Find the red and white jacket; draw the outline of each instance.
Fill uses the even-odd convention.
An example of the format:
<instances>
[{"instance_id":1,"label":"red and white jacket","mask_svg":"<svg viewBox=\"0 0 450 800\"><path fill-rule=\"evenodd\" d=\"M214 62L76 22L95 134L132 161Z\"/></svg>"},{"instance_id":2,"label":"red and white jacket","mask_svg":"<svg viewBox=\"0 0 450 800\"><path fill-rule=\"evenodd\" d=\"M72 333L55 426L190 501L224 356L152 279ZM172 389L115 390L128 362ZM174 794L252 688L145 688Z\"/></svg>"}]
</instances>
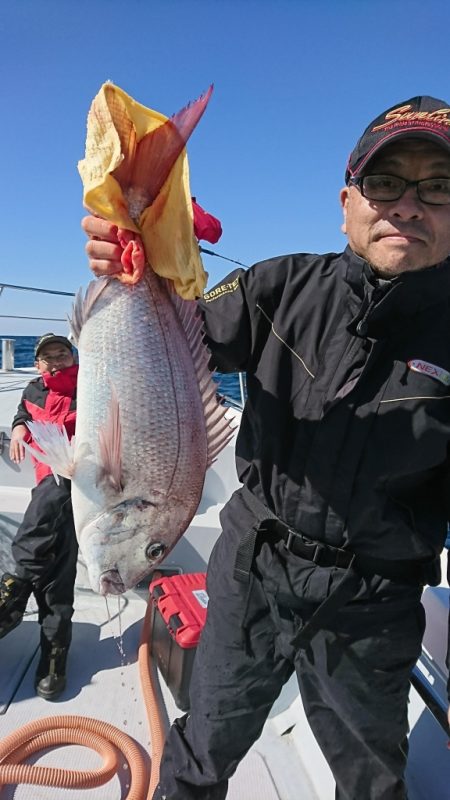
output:
<instances>
[{"instance_id":1,"label":"red and white jacket","mask_svg":"<svg viewBox=\"0 0 450 800\"><path fill-rule=\"evenodd\" d=\"M76 418L76 394L78 367L76 364L59 371L54 375L46 373L31 381L24 390L17 412L12 423L12 429L21 424L25 424L30 421L52 422L66 428L70 440L74 434ZM35 471L36 484L51 473L51 469L40 461L33 459ZM34 448L39 449L33 440L30 431L24 439Z\"/></svg>"}]
</instances>

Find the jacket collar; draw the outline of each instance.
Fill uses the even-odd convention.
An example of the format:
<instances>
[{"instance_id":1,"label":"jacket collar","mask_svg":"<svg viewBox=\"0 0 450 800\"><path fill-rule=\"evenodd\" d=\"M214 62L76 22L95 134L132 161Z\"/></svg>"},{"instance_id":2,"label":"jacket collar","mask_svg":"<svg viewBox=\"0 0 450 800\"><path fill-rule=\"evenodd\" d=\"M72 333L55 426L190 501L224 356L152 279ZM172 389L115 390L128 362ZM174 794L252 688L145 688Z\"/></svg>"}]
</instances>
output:
<instances>
[{"instance_id":1,"label":"jacket collar","mask_svg":"<svg viewBox=\"0 0 450 800\"><path fill-rule=\"evenodd\" d=\"M45 386L50 390L66 396L73 396L76 388L78 371L78 365L74 364L59 371L54 375L48 372L42 374L41 376Z\"/></svg>"},{"instance_id":2,"label":"jacket collar","mask_svg":"<svg viewBox=\"0 0 450 800\"><path fill-rule=\"evenodd\" d=\"M378 337L389 334L405 323L405 319L419 314L431 306L448 301L450 297L450 257L434 266L421 270L403 273L393 279L385 281L378 279L368 262L347 247L343 254L345 269L345 281L352 290L353 298L352 309L359 319L364 315L369 327L369 332Z\"/></svg>"}]
</instances>

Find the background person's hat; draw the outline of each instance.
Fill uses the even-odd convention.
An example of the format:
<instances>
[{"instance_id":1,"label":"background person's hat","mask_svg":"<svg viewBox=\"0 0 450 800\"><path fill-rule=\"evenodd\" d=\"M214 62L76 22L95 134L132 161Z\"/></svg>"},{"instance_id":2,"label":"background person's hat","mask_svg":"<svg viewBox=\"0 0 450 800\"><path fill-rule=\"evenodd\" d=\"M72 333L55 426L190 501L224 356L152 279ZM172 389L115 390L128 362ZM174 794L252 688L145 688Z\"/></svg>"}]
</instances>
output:
<instances>
[{"instance_id":1,"label":"background person's hat","mask_svg":"<svg viewBox=\"0 0 450 800\"><path fill-rule=\"evenodd\" d=\"M62 344L71 351L73 350L72 345L68 338L50 333L46 333L39 338L35 347L35 357L37 358L40 352L45 345L50 344Z\"/></svg>"},{"instance_id":2,"label":"background person's hat","mask_svg":"<svg viewBox=\"0 0 450 800\"><path fill-rule=\"evenodd\" d=\"M349 179L360 175L371 158L384 146L400 137L421 138L428 139L450 149L450 107L445 101L427 96L417 96L391 107L370 123L357 143L349 158L345 175L345 182L348 183Z\"/></svg>"}]
</instances>

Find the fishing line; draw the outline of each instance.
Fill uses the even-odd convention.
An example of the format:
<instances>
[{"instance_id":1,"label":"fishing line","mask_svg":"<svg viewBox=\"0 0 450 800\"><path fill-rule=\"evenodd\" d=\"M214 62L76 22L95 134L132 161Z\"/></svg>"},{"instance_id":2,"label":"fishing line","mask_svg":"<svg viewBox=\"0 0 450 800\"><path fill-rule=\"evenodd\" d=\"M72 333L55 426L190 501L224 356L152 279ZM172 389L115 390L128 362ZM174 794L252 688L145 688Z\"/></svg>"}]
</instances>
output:
<instances>
[{"instance_id":1,"label":"fishing line","mask_svg":"<svg viewBox=\"0 0 450 800\"><path fill-rule=\"evenodd\" d=\"M0 295L5 288L11 289L36 292L70 297L74 297L75 293L71 292L41 288L37 287L33 287L3 283L0 283ZM234 263L245 268L249 266L240 261L226 256L206 248L199 246L200 252L215 257L222 259L229 262ZM53 321L66 321L57 319ZM47 319L45 318L33 318L36 319ZM5 315L0 315L1 316L7 316Z\"/></svg>"},{"instance_id":2,"label":"fishing line","mask_svg":"<svg viewBox=\"0 0 450 800\"><path fill-rule=\"evenodd\" d=\"M201 252L211 256L217 257L230 262L233 263L237 264L245 268L248 268L248 265L244 264L243 263L239 261L225 256L217 253L208 249L204 248L200 246L199 248Z\"/></svg>"}]
</instances>

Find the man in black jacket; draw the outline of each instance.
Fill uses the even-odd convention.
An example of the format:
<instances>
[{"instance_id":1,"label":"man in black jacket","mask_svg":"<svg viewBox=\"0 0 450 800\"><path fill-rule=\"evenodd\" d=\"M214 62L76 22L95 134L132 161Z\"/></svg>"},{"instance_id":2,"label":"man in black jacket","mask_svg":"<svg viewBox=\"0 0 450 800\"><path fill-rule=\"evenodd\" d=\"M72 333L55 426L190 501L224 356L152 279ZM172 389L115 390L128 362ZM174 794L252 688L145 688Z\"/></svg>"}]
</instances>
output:
<instances>
[{"instance_id":1,"label":"man in black jacket","mask_svg":"<svg viewBox=\"0 0 450 800\"><path fill-rule=\"evenodd\" d=\"M213 365L222 371L246 370L248 395L236 447L236 462L243 488L234 494L221 515L223 532L212 553L208 569L209 613L196 658L191 688L191 715L175 722L169 734L154 800L222 800L227 794L227 780L257 737L283 684L295 669L308 720L334 774L338 800L405 800L404 772L407 754L407 702L411 672L420 652L425 617L420 600L424 584L440 582L439 562L449 519L450 359L450 108L443 100L417 96L386 111L368 126L349 158L341 200L349 245L343 254L283 256L234 273L200 301ZM120 272L120 253L111 224L89 217L83 222L87 234L104 239L87 244L92 270L99 275Z\"/></svg>"}]
</instances>

